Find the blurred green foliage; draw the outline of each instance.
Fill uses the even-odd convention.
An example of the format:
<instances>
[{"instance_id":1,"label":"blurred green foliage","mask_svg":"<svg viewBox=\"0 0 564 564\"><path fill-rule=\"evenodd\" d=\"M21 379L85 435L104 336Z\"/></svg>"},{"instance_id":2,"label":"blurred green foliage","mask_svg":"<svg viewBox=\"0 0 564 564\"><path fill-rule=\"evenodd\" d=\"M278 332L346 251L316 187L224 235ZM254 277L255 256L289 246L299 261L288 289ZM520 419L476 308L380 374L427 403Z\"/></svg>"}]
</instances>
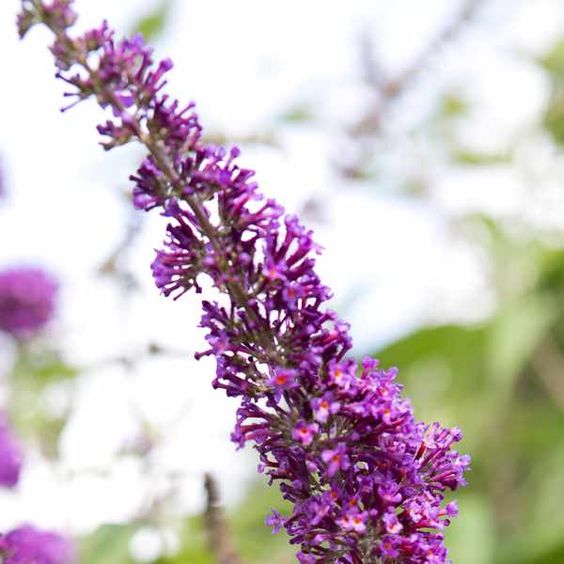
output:
<instances>
[{"instance_id":1,"label":"blurred green foliage","mask_svg":"<svg viewBox=\"0 0 564 564\"><path fill-rule=\"evenodd\" d=\"M142 16L133 26L133 31L136 32L141 33L146 41L155 41L164 31L168 22L172 7L172 0L161 0L152 11Z\"/></svg>"},{"instance_id":2,"label":"blurred green foliage","mask_svg":"<svg viewBox=\"0 0 564 564\"><path fill-rule=\"evenodd\" d=\"M454 161L460 164L473 166L482 165L508 164L511 160L511 156L507 154L498 154L482 153L459 148L453 150L453 157Z\"/></svg>"},{"instance_id":3,"label":"blurred green foliage","mask_svg":"<svg viewBox=\"0 0 564 564\"><path fill-rule=\"evenodd\" d=\"M544 115L543 124L557 145L564 145L564 40L557 42L545 57L541 58L539 62L548 74L551 82L551 96Z\"/></svg>"},{"instance_id":4,"label":"blurred green foliage","mask_svg":"<svg viewBox=\"0 0 564 564\"><path fill-rule=\"evenodd\" d=\"M302 104L298 104L291 107L278 118L282 122L298 124L309 122L312 122L315 118L313 108L309 105L304 103Z\"/></svg>"},{"instance_id":5,"label":"blurred green foliage","mask_svg":"<svg viewBox=\"0 0 564 564\"><path fill-rule=\"evenodd\" d=\"M65 425L70 404L54 411L47 401L47 394L58 386L61 394L66 394L65 388L69 386L78 375L78 370L66 362L58 351L39 341L20 345L17 353L15 362L9 374L10 392L8 407L11 418L22 437L37 443L44 456L53 459L57 458L59 437Z\"/></svg>"},{"instance_id":6,"label":"blurred green foliage","mask_svg":"<svg viewBox=\"0 0 564 564\"><path fill-rule=\"evenodd\" d=\"M136 529L134 525L130 524L124 525L108 524L100 527L91 535L83 539L79 549L79 556L80 562L85 562L89 564L126 564L134 562L130 555L130 545L131 539Z\"/></svg>"},{"instance_id":7,"label":"blurred green foliage","mask_svg":"<svg viewBox=\"0 0 564 564\"><path fill-rule=\"evenodd\" d=\"M469 107L467 102L463 97L456 93L448 92L441 97L439 104L438 114L445 119L450 119L462 117L468 115Z\"/></svg>"},{"instance_id":8,"label":"blurred green foliage","mask_svg":"<svg viewBox=\"0 0 564 564\"><path fill-rule=\"evenodd\" d=\"M473 456L472 471L469 475L469 487L455 496L460 502L461 516L447 535L452 558L455 563L535 564L564 562L564 374L564 251L532 236L510 235L490 220L482 220L488 232L490 257L499 306L488 322L474 326L447 325L423 328L375 353L384 365L397 364L408 394L416 405L418 416L425 420L436 418L444 423L463 427L465 438L460 449Z\"/></svg>"},{"instance_id":9,"label":"blurred green foliage","mask_svg":"<svg viewBox=\"0 0 564 564\"><path fill-rule=\"evenodd\" d=\"M257 484L252 487L239 507L232 513L227 516L231 533L231 539L243 561L248 563L261 564L289 562L293 553L292 549L288 544L286 535L282 532L277 535L272 535L269 528L264 523L265 516L274 508L282 512L288 510L287 506L281 501L277 488L268 488L264 485ZM194 562L194 564L214 564L214 560L208 546L208 541L202 517L188 519L185 523L186 534L182 537L188 540L178 555L172 558L159 560L157 564L181 564L185 562Z\"/></svg>"},{"instance_id":10,"label":"blurred green foliage","mask_svg":"<svg viewBox=\"0 0 564 564\"><path fill-rule=\"evenodd\" d=\"M256 564L281 564L293 561L294 549L288 545L287 538L283 532L273 536L264 523L265 516L274 508L287 512L288 508L280 498L278 490L258 483L249 489L240 505L232 512L228 513L227 520L230 531L231 540L244 562ZM130 550L131 541L137 530L152 524L145 520L127 525L105 525L99 528L91 535L83 539L80 548L80 561L90 564L134 564ZM203 516L192 516L178 522L174 527L180 541L180 545L176 553L160 557L154 564L214 564L215 560L209 548L209 542Z\"/></svg>"}]
</instances>

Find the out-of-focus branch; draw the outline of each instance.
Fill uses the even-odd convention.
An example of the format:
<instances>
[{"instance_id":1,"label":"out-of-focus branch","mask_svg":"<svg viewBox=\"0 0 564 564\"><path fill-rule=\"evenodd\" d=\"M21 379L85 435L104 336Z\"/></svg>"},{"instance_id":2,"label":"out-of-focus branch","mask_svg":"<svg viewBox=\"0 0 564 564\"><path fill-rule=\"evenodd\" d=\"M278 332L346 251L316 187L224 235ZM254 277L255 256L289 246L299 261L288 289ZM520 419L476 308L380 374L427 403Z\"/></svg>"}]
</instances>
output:
<instances>
[{"instance_id":1,"label":"out-of-focus branch","mask_svg":"<svg viewBox=\"0 0 564 564\"><path fill-rule=\"evenodd\" d=\"M487 0L467 0L455 18L444 27L407 69L397 76L380 84L380 89L383 95L389 100L394 99L406 89L413 81L417 76L440 51L445 45L457 38L467 25L471 23Z\"/></svg>"},{"instance_id":2,"label":"out-of-focus branch","mask_svg":"<svg viewBox=\"0 0 564 564\"><path fill-rule=\"evenodd\" d=\"M348 128L347 133L349 137L362 145L362 140L370 141L382 134L382 125L394 104L412 85L417 77L428 67L431 60L437 56L445 45L455 40L468 25L472 23L488 0L466 0L459 12L428 44L418 57L404 70L396 76L387 76L383 73L371 39L367 33L363 35L360 46L360 55L363 79L375 95L376 100L360 118ZM372 155L373 150L372 146L366 147L361 146L355 163L350 163L341 169L342 174L347 177L357 177L362 170L364 162Z\"/></svg>"},{"instance_id":3,"label":"out-of-focus branch","mask_svg":"<svg viewBox=\"0 0 564 564\"><path fill-rule=\"evenodd\" d=\"M206 473L204 480L206 495L206 501L205 521L209 542L210 548L218 564L241 564L241 560L233 546L227 524L219 500L219 495L217 483L211 474Z\"/></svg>"},{"instance_id":4,"label":"out-of-focus branch","mask_svg":"<svg viewBox=\"0 0 564 564\"><path fill-rule=\"evenodd\" d=\"M564 367L564 357L557 344L551 337L545 339L536 352L532 360L532 363L536 373L560 410L564 411L564 381L563 377Z\"/></svg>"},{"instance_id":5,"label":"out-of-focus branch","mask_svg":"<svg viewBox=\"0 0 564 564\"><path fill-rule=\"evenodd\" d=\"M241 134L237 135L231 134L228 135L218 130L209 132L205 136L206 142L221 145L257 145L277 148L281 148L280 140L278 140L274 131L255 132L251 132L247 134Z\"/></svg>"},{"instance_id":6,"label":"out-of-focus branch","mask_svg":"<svg viewBox=\"0 0 564 564\"><path fill-rule=\"evenodd\" d=\"M105 276L113 276L121 285L126 296L129 295L131 290L137 287L137 282L133 273L128 270L123 266L123 262L135 242L141 234L143 223L135 210L131 209L129 215L129 219L125 233L116 246L109 255L98 268L98 273Z\"/></svg>"},{"instance_id":7,"label":"out-of-focus branch","mask_svg":"<svg viewBox=\"0 0 564 564\"><path fill-rule=\"evenodd\" d=\"M108 366L119 365L123 366L126 370L132 370L137 367L140 363L152 358L161 357L185 359L194 354L194 351L177 349L166 347L154 342L149 342L143 347L128 353L103 359L91 365L83 367L83 371L86 370L90 371L108 367Z\"/></svg>"}]
</instances>

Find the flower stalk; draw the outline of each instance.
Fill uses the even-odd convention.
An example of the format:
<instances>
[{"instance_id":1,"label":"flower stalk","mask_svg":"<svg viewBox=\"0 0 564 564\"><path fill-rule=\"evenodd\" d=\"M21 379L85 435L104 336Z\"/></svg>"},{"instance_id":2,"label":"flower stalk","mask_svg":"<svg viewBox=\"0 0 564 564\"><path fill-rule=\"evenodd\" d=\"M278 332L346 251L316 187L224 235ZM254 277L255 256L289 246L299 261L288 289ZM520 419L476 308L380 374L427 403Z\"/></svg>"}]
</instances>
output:
<instances>
[{"instance_id":1,"label":"flower stalk","mask_svg":"<svg viewBox=\"0 0 564 564\"><path fill-rule=\"evenodd\" d=\"M211 474L206 473L204 477L204 484L206 495L206 508L204 516L209 542L210 549L214 555L218 564L241 564L241 560L233 546L231 539L229 528L226 521L225 516L220 504L220 500L217 482Z\"/></svg>"}]
</instances>

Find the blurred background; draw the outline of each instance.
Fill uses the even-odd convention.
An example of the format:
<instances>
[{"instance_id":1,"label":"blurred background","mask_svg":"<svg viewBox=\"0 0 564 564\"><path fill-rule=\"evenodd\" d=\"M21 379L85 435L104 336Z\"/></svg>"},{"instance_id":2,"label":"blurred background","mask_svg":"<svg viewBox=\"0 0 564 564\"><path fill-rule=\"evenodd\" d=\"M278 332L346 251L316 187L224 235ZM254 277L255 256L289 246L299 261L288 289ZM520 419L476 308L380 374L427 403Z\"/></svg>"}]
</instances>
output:
<instances>
[{"instance_id":1,"label":"blurred background","mask_svg":"<svg viewBox=\"0 0 564 564\"><path fill-rule=\"evenodd\" d=\"M255 0L204 2L173 0L78 0L79 28L95 25L104 17L123 34L138 30L176 64L169 89L182 100L196 100L209 141L241 145L244 165L256 170L263 191L303 218L326 249L318 264L324 282L335 290L334 308L352 324L356 355L370 354L396 367L421 419L462 427L465 437L460 449L474 458L467 489L456 494L462 512L447 534L451 559L457 564L558 564L564 562L564 30L564 3L560 0L355 0L336 2L288 0L282 4ZM282 508L278 494L259 481L253 451L236 452L229 440L236 405L211 389L212 361L194 361L192 353L205 347L199 329L199 303L189 295L176 302L159 297L148 267L164 233L164 218L131 210L127 178L142 155L134 148L103 154L94 127L101 115L87 104L61 116L63 85L56 83L45 30L34 30L25 44L18 43L14 22L19 2L6 0L0 4L0 46L4 55L0 111L0 266L40 265L60 281L57 315L46 332L24 345L0 334L0 397L26 452L22 477L16 489L0 493L0 529L28 520L74 536L85 564L214 562L206 538L204 473L216 479L234 544L246 563L293 562L284 534L272 536L262 521L272 507Z\"/></svg>"}]
</instances>

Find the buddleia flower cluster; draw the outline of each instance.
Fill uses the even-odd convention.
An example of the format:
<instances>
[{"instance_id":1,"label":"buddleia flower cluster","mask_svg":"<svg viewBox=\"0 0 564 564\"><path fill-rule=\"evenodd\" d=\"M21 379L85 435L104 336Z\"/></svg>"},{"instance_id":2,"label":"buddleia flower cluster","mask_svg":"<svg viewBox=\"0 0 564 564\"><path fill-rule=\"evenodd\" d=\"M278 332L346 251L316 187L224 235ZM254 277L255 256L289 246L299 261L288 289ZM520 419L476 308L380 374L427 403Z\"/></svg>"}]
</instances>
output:
<instances>
[{"instance_id":1,"label":"buddleia flower cluster","mask_svg":"<svg viewBox=\"0 0 564 564\"><path fill-rule=\"evenodd\" d=\"M236 163L240 151L206 144L193 103L183 105L165 92L166 76L173 66L169 59L154 63L151 49L139 35L121 40L106 23L77 36L70 31L77 19L71 0L23 0L18 25L22 36L37 22L46 25L56 37L52 46L58 77L69 85L67 108L92 97L106 112L107 119L97 127L106 150L131 142L140 143L148 152L137 172L131 176L133 205L144 211L156 209L169 219L164 246L151 265L155 280L162 293L177 299L189 290L202 294L204 287L215 287L215 300L204 299L201 327L206 329L208 348L196 357L212 355L218 364L212 386L241 401L232 438L239 448L250 442L259 453L259 470L279 485L283 497L291 503L292 513L286 517L274 512L266 519L275 531L285 527L301 563L440 563L448 561L441 531L457 512L455 502L445 502L445 493L465 484L463 475L470 460L450 448L461 439L460 431L417 421L393 369L383 369L370 357L360 363L346 356L351 347L348 325L326 306L332 294L315 272L315 257L320 251L310 231L276 202L261 195L252 172Z\"/></svg>"}]
</instances>

